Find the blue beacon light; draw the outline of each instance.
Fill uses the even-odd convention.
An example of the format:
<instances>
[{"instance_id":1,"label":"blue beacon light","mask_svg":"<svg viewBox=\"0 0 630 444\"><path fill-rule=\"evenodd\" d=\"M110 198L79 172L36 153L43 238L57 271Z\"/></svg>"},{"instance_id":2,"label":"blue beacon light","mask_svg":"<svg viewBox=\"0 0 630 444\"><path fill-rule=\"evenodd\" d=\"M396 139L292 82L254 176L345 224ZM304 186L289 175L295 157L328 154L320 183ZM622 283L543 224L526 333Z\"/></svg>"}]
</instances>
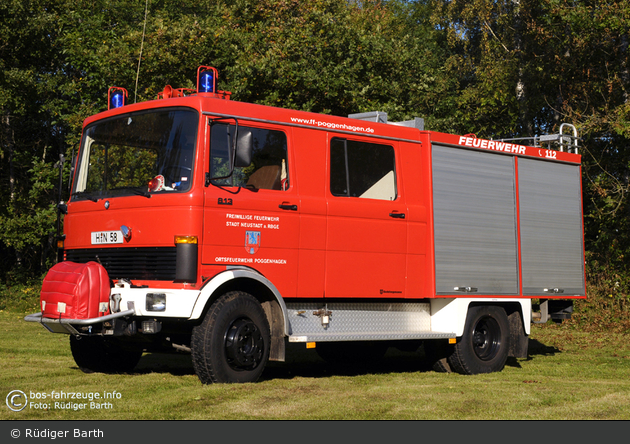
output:
<instances>
[{"instance_id":1,"label":"blue beacon light","mask_svg":"<svg viewBox=\"0 0 630 444\"><path fill-rule=\"evenodd\" d=\"M214 93L214 77L212 71L202 71L200 75L200 79L199 92L202 93Z\"/></svg>"},{"instance_id":2,"label":"blue beacon light","mask_svg":"<svg viewBox=\"0 0 630 444\"><path fill-rule=\"evenodd\" d=\"M216 68L209 66L199 66L197 70L197 93L217 94L216 87L218 75Z\"/></svg>"},{"instance_id":3,"label":"blue beacon light","mask_svg":"<svg viewBox=\"0 0 630 444\"><path fill-rule=\"evenodd\" d=\"M126 105L127 91L123 88L115 87L111 87L108 91L108 109L113 109L122 107Z\"/></svg>"},{"instance_id":4,"label":"blue beacon light","mask_svg":"<svg viewBox=\"0 0 630 444\"><path fill-rule=\"evenodd\" d=\"M114 108L118 108L123 106L124 104L124 97L122 91L118 91L112 95L111 102L111 107Z\"/></svg>"}]
</instances>

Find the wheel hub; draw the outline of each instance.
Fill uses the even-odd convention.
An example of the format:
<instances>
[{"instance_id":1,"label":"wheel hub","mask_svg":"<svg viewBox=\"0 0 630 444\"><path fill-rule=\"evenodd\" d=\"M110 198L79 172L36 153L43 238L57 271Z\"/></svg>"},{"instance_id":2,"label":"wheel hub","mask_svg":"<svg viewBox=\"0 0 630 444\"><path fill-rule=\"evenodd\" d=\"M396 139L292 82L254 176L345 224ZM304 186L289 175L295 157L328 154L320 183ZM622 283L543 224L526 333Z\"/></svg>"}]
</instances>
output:
<instances>
[{"instance_id":1,"label":"wheel hub","mask_svg":"<svg viewBox=\"0 0 630 444\"><path fill-rule=\"evenodd\" d=\"M475 328L472 336L473 348L475 353L481 360L490 360L495 357L500 347L500 330L496 321L490 317L480 319Z\"/></svg>"},{"instance_id":2,"label":"wheel hub","mask_svg":"<svg viewBox=\"0 0 630 444\"><path fill-rule=\"evenodd\" d=\"M262 360L264 348L264 343L262 335L255 323L248 318L241 318L234 321L227 330L225 338L225 349L228 362L231 367L236 370L250 370L256 368Z\"/></svg>"}]
</instances>

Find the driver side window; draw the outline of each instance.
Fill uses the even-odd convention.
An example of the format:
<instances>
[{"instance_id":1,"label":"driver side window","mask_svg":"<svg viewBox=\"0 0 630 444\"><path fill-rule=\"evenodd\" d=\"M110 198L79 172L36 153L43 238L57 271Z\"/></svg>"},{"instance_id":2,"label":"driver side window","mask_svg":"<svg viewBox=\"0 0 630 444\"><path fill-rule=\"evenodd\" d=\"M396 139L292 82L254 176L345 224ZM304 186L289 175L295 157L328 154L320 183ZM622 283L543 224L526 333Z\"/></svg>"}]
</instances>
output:
<instances>
[{"instance_id":1,"label":"driver side window","mask_svg":"<svg viewBox=\"0 0 630 444\"><path fill-rule=\"evenodd\" d=\"M289 185L287 153L287 141L285 133L278 131L238 125L238 135L236 135L236 126L222 123L213 123L211 127L211 158L210 173L213 178L212 183L217 186L238 187L246 187L251 189L284 190L288 189ZM235 166L234 170L230 176L232 149L235 135L239 139L250 136L252 147L251 164L244 166Z\"/></svg>"}]
</instances>

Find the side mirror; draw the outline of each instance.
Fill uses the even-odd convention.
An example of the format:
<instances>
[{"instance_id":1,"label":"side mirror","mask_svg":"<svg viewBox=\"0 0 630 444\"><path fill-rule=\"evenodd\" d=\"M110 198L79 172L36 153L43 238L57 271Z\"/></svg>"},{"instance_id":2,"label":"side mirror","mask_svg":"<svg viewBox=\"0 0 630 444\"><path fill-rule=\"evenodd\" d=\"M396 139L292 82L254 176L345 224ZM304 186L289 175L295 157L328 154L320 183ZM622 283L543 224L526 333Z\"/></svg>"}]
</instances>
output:
<instances>
[{"instance_id":1,"label":"side mirror","mask_svg":"<svg viewBox=\"0 0 630 444\"><path fill-rule=\"evenodd\" d=\"M238 137L235 156L235 160L234 167L246 167L250 165L252 161L253 142L253 138L251 130L242 130L242 128L239 132Z\"/></svg>"}]
</instances>

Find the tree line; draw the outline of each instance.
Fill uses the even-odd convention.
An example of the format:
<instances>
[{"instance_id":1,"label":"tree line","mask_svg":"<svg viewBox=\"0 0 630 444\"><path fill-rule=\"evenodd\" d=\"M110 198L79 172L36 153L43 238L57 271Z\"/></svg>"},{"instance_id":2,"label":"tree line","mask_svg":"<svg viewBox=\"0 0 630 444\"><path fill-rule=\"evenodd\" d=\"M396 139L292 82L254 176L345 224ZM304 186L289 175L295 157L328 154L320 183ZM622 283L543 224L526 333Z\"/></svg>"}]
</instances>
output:
<instances>
[{"instance_id":1,"label":"tree line","mask_svg":"<svg viewBox=\"0 0 630 444\"><path fill-rule=\"evenodd\" d=\"M193 88L198 65L212 65L219 69L219 89L231 91L234 100L340 115L377 110L387 112L392 121L424 117L426 129L463 134L473 133L486 139L528 137L556 132L563 121L577 125L581 140L587 269L589 278L616 299L625 298L630 281L625 270L630 247L628 192L630 164L629 40L630 8L629 1L535 0L358 0L342 2L329 0L4 0L0 5L0 275L4 282L42 274L55 260L56 203L59 195L58 166L60 154L70 158L77 148L84 118L106 109L107 89L114 85L128 88L130 102L152 99L167 85ZM67 200L69 164L65 163L61 196Z\"/></svg>"}]
</instances>

